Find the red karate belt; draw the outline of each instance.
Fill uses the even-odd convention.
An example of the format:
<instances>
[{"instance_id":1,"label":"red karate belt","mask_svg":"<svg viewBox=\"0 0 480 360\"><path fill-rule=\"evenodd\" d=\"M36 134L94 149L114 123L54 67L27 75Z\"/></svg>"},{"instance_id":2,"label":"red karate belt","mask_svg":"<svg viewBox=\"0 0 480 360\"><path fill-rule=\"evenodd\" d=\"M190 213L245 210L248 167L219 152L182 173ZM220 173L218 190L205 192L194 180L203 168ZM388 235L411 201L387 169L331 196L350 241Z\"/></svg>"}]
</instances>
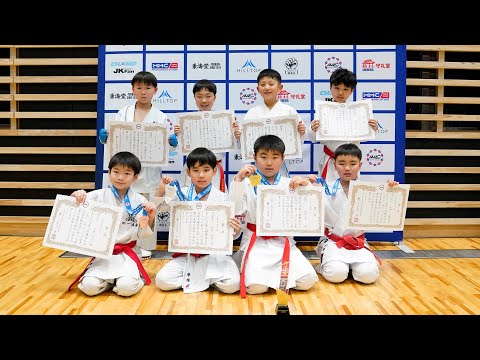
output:
<instances>
[{"instance_id":1,"label":"red karate belt","mask_svg":"<svg viewBox=\"0 0 480 360\"><path fill-rule=\"evenodd\" d=\"M240 276L240 295L242 298L246 298L245 271L246 265L249 253L255 242L257 238L256 231L256 224L251 223L247 223L247 228L253 232L245 255L244 257L243 264ZM288 237L285 237L286 241L282 258L282 266L281 281L284 277L285 273L288 277L288 267L290 255L290 246L289 242ZM278 236L264 236L260 238L262 238L265 240L272 239ZM281 283L282 286L282 280Z\"/></svg>"},{"instance_id":2,"label":"red karate belt","mask_svg":"<svg viewBox=\"0 0 480 360\"><path fill-rule=\"evenodd\" d=\"M221 159L220 159L216 161L218 168L220 172L220 190L225 193L226 192L226 188L224 171L223 167L221 165Z\"/></svg>"},{"instance_id":3,"label":"red karate belt","mask_svg":"<svg viewBox=\"0 0 480 360\"><path fill-rule=\"evenodd\" d=\"M151 281L140 260L134 250L132 249L135 245L137 241L132 241L126 244L115 244L113 251L113 255L120 254L118 253L124 252L135 262L146 283L146 285L150 285ZM95 258L94 256L90 261L86 267L78 277L72 282L68 288L68 291L70 291L72 287L76 284L85 273Z\"/></svg>"},{"instance_id":4,"label":"red karate belt","mask_svg":"<svg viewBox=\"0 0 480 360\"><path fill-rule=\"evenodd\" d=\"M359 237L355 237L348 235L342 237L329 232L330 231L325 227L325 236L326 236L333 241L335 241L338 248L345 248L348 250L356 250L360 249L365 248L371 252L375 257L381 266L382 263L379 257L369 248L365 246L365 236L363 232Z\"/></svg>"},{"instance_id":5,"label":"red karate belt","mask_svg":"<svg viewBox=\"0 0 480 360\"><path fill-rule=\"evenodd\" d=\"M333 153L325 144L323 147L324 154L325 153L328 157L328 158L324 165L321 176L327 181L326 177L328 170L328 165L329 161L333 159L334 155L334 151Z\"/></svg>"}]
</instances>

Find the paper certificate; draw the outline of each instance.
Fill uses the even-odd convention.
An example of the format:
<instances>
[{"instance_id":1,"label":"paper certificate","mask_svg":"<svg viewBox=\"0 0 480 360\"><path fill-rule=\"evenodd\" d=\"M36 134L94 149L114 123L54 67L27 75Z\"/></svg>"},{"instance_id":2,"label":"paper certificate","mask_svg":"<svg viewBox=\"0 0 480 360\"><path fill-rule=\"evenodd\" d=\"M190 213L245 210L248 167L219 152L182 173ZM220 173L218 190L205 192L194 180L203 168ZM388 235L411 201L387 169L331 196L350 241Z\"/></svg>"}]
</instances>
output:
<instances>
[{"instance_id":1,"label":"paper certificate","mask_svg":"<svg viewBox=\"0 0 480 360\"><path fill-rule=\"evenodd\" d=\"M399 230L403 230L404 226L410 186L409 184L401 184L391 187L384 183L357 181L351 181L349 187L347 210L348 217L347 226L349 229L370 230L386 230L390 231Z\"/></svg>"},{"instance_id":2,"label":"paper certificate","mask_svg":"<svg viewBox=\"0 0 480 360\"><path fill-rule=\"evenodd\" d=\"M361 141L375 138L375 131L368 124L368 120L373 118L373 112L371 99L342 103L327 101L315 101L315 119L320 120L320 125L316 133L316 141L327 140L354 141Z\"/></svg>"},{"instance_id":3,"label":"paper certificate","mask_svg":"<svg viewBox=\"0 0 480 360\"><path fill-rule=\"evenodd\" d=\"M324 196L325 196L323 187L310 187L300 186L294 190L287 187L275 185L258 185L257 190L256 227L256 232L258 236L319 236L324 234L324 213L325 205Z\"/></svg>"},{"instance_id":4,"label":"paper certificate","mask_svg":"<svg viewBox=\"0 0 480 360\"><path fill-rule=\"evenodd\" d=\"M57 194L42 245L45 246L95 257L108 259L112 254L123 211L121 207L110 205L95 201L87 201L82 204L77 204L74 197Z\"/></svg>"},{"instance_id":5,"label":"paper certificate","mask_svg":"<svg viewBox=\"0 0 480 360\"><path fill-rule=\"evenodd\" d=\"M108 152L108 158L121 151L128 151L136 155L141 160L142 166L164 166L169 164L169 149L167 124L153 123L141 123L117 121L110 121L107 123L109 134L107 146Z\"/></svg>"},{"instance_id":6,"label":"paper certificate","mask_svg":"<svg viewBox=\"0 0 480 360\"><path fill-rule=\"evenodd\" d=\"M209 111L177 113L177 123L180 127L181 131L179 135L179 142L181 146L181 152L186 155L196 148L201 147L207 148L213 152L220 153L227 152L235 149L236 142L234 137L233 124L235 120L235 116L233 110L227 110L223 111Z\"/></svg>"},{"instance_id":7,"label":"paper certificate","mask_svg":"<svg viewBox=\"0 0 480 360\"><path fill-rule=\"evenodd\" d=\"M298 119L296 115L289 115L287 116L280 116L265 118L243 120L240 140L242 160L244 163L253 161L254 151L254 144L257 138L263 135L272 134L281 138L285 144L285 150L284 159L291 159L302 158L302 143L300 135L297 129L298 123Z\"/></svg>"},{"instance_id":8,"label":"paper certificate","mask_svg":"<svg viewBox=\"0 0 480 360\"><path fill-rule=\"evenodd\" d=\"M231 218L234 217L234 201L173 201L169 203L171 207L170 220L170 228L168 242L168 252L175 252L205 254L226 254L231 255L233 250L233 228L228 225Z\"/></svg>"}]
</instances>

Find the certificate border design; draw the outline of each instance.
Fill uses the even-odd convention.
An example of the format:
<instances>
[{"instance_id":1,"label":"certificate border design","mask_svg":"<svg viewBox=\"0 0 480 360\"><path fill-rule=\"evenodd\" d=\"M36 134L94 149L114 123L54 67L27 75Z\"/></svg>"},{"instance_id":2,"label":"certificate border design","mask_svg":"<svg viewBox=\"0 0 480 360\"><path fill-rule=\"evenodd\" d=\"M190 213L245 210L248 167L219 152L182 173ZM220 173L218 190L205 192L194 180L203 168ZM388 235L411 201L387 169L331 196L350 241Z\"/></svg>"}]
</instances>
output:
<instances>
[{"instance_id":1,"label":"certificate border design","mask_svg":"<svg viewBox=\"0 0 480 360\"><path fill-rule=\"evenodd\" d=\"M289 153L286 151L284 155L284 159L293 159L302 158L302 144L300 140L300 135L297 130L297 117L294 115L287 115L283 116L280 116L264 118L243 120L240 140L241 144L241 150L242 160L244 163L254 161L253 150L253 146L251 149L247 149L247 142L246 131L248 127L265 127L267 121L272 121L270 125L289 126L293 127L292 132L294 135L294 152Z\"/></svg>"},{"instance_id":2,"label":"certificate border design","mask_svg":"<svg viewBox=\"0 0 480 360\"><path fill-rule=\"evenodd\" d=\"M296 193L298 195L311 195L316 197L318 201L320 211L319 215L320 225L315 229L307 231L307 230L301 228L289 230L282 230L279 234L279 230L272 230L264 228L263 217L260 215L263 214L265 208L264 204L267 193L280 196L289 195L290 193L289 189L287 188L276 186L259 186L258 189L256 225L256 233L260 236L319 236L324 234L325 224L324 226L325 210L325 195L323 189L319 187L318 189L309 187L302 189L297 189L292 195Z\"/></svg>"},{"instance_id":3,"label":"certificate border design","mask_svg":"<svg viewBox=\"0 0 480 360\"><path fill-rule=\"evenodd\" d=\"M398 186L390 187L389 188L387 184L383 184L387 187L384 192L402 193L402 216L397 223L392 225L384 224L376 224L374 225L370 224L354 223L352 217L352 211L355 207L356 201L356 194L360 191L377 191L379 185L383 185L376 183L371 185L365 184L355 184L355 182L350 182L352 188L349 194L349 197L351 205L348 211L348 219L347 223L349 228L353 227L354 229L371 230L403 230L405 220L405 216L407 207L408 199L409 188Z\"/></svg>"},{"instance_id":4,"label":"certificate border design","mask_svg":"<svg viewBox=\"0 0 480 360\"><path fill-rule=\"evenodd\" d=\"M321 133L323 121L322 108L330 108L337 109L335 108L345 107L347 112L349 109L360 108L366 107L366 111L368 115L368 119L373 118L373 111L372 104L371 100L361 100L350 102L343 103L339 103L328 101L323 101L315 100L315 119L320 120L320 125L316 133L316 140L319 141L326 140L347 141L364 141L368 140L375 139L375 133L373 129L368 125L368 133L364 134L360 134L356 136L352 136L347 138L345 134L324 135Z\"/></svg>"},{"instance_id":5,"label":"certificate border design","mask_svg":"<svg viewBox=\"0 0 480 360\"><path fill-rule=\"evenodd\" d=\"M202 147L206 147L212 151L217 153L233 151L235 150L235 145L236 141L232 126L235 120L235 116L233 110L228 110L226 111L207 111L199 112L201 111L186 113L177 113L177 122L181 129L181 133L179 135L179 142L181 145L181 150L182 154L187 155L195 149L185 149L184 132L184 125L186 121L203 121L208 118L216 119L221 118L228 117L230 122L229 127L229 133L223 135L230 140L230 146L224 147L218 147L206 146L206 144L199 146Z\"/></svg>"},{"instance_id":6,"label":"certificate border design","mask_svg":"<svg viewBox=\"0 0 480 360\"><path fill-rule=\"evenodd\" d=\"M227 231L225 241L223 247L217 248L205 246L190 246L192 245L182 246L174 245L173 242L176 217L177 212L189 211L197 209L197 203L201 203L203 211L222 211L225 215L227 219L227 229L228 231L228 219L233 217L233 210L234 203L230 201L226 204L219 201L207 203L200 201L187 201L189 202L171 201L170 206L171 211L170 218L170 228L168 240L168 251L171 252L194 253L205 254L222 254L231 255L233 251L233 236L231 232ZM209 234L205 234L206 237Z\"/></svg>"},{"instance_id":7,"label":"certificate border design","mask_svg":"<svg viewBox=\"0 0 480 360\"><path fill-rule=\"evenodd\" d=\"M70 251L91 256L103 258L109 258L112 254L113 248L115 244L115 239L117 231L120 225L123 209L119 207L113 207L103 206L103 204L93 201L85 203L85 207L94 212L101 214L106 214L112 218L112 232L107 236L106 249L102 251L97 250L93 251L89 248L63 242L55 241L55 234L52 234L52 230L57 217L58 212L61 207L75 207L82 206L82 204L78 205L74 199L64 195L57 195L52 211L42 245L55 248L66 251Z\"/></svg>"},{"instance_id":8,"label":"certificate border design","mask_svg":"<svg viewBox=\"0 0 480 360\"><path fill-rule=\"evenodd\" d=\"M111 139L108 143L108 153L109 159L118 152L123 151L122 149L118 149L118 145L114 147L114 141L113 141L116 130L129 130L133 132L137 131L136 126L139 125L141 126L141 130L146 131L160 131L162 139L164 139L164 143L160 144L162 149L161 156L161 161L157 162L140 159L142 166L165 166L169 164L169 150L168 137L169 137L167 128L169 124L155 123L140 123L130 122L126 123L122 121L108 121L109 133L109 138Z\"/></svg>"}]
</instances>

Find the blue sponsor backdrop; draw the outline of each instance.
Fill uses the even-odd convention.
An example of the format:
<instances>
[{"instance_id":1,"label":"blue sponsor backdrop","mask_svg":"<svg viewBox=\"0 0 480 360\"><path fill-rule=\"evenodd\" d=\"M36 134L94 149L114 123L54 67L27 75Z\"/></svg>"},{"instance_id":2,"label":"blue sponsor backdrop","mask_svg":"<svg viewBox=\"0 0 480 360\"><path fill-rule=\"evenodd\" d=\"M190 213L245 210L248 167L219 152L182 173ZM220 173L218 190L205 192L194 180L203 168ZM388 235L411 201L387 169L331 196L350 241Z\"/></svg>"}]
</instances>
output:
<instances>
[{"instance_id":1,"label":"blue sponsor backdrop","mask_svg":"<svg viewBox=\"0 0 480 360\"><path fill-rule=\"evenodd\" d=\"M166 113L172 128L176 121L175 112L197 111L192 92L194 82L204 78L214 81L217 86L217 98L213 110L233 109L240 122L248 110L263 101L256 88L256 79L259 72L265 68L273 68L282 75L283 90L279 95L279 100L296 108L307 127L314 118L314 100L332 100L329 85L330 73L340 66L356 72L358 82L357 87L349 101L371 99L375 118L380 124L375 140L360 143L363 155L362 180L383 182L392 178L404 184L405 147L406 45L101 45L99 49L98 84L98 112L97 129L103 128L106 120L112 120L119 109L135 101L130 82L136 72L144 70L154 73L158 80L158 91L153 100L155 106ZM291 174L301 174L318 173L318 156L322 151L322 145L306 140L303 147L303 158L286 161ZM108 160L104 158L104 147L97 140L96 165L96 189L105 186ZM242 165L241 152L229 152L224 166L228 184ZM163 172L176 178L180 172L185 158L175 150L170 151L170 166L164 167ZM369 241L402 241L403 231L395 232L367 233ZM164 231L160 231L158 239L166 239L169 235Z\"/></svg>"}]
</instances>

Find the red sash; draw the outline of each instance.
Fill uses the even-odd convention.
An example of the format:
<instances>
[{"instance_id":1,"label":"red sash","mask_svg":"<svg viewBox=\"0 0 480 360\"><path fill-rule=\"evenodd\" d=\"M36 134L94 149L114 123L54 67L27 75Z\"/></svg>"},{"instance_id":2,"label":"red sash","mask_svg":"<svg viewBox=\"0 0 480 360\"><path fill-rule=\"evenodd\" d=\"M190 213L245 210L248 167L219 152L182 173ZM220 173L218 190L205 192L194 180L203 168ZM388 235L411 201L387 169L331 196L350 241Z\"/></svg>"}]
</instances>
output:
<instances>
[{"instance_id":1,"label":"red sash","mask_svg":"<svg viewBox=\"0 0 480 360\"><path fill-rule=\"evenodd\" d=\"M255 242L257 238L256 233L256 224L251 223L247 223L247 228L253 232L246 253L244 257L243 264L240 276L240 295L242 298L246 298L245 271L246 265L249 253ZM286 290L286 280L288 277L289 264L290 252L290 244L288 238L289 237L285 237L286 241L282 258L282 268L280 286L282 290ZM272 239L278 236L264 236L260 238L262 238L265 240ZM285 289L282 289L283 285L285 285Z\"/></svg>"},{"instance_id":2,"label":"red sash","mask_svg":"<svg viewBox=\"0 0 480 360\"><path fill-rule=\"evenodd\" d=\"M363 232L359 237L355 237L348 235L341 237L332 233L331 234L327 228L325 228L325 236L326 236L333 241L335 241L338 248L345 248L348 250L356 250L360 249L365 248L371 252L375 257L381 266L382 263L379 257L369 248L365 246L365 236Z\"/></svg>"},{"instance_id":3,"label":"red sash","mask_svg":"<svg viewBox=\"0 0 480 360\"><path fill-rule=\"evenodd\" d=\"M226 189L225 179L224 170L222 166L221 165L221 159L219 159L218 161L217 159L217 164L220 174L220 190L225 193Z\"/></svg>"},{"instance_id":4,"label":"red sash","mask_svg":"<svg viewBox=\"0 0 480 360\"><path fill-rule=\"evenodd\" d=\"M327 175L328 169L328 165L329 161L333 159L334 155L334 151L333 153L325 144L323 148L324 153L328 156L328 158L324 165L321 176L327 181L326 177Z\"/></svg>"},{"instance_id":5,"label":"red sash","mask_svg":"<svg viewBox=\"0 0 480 360\"><path fill-rule=\"evenodd\" d=\"M113 251L113 255L120 254L118 253L124 252L135 262L147 285L151 284L151 280L149 277L140 260L134 250L132 249L135 245L137 241L132 241L126 244L115 244ZM70 291L72 287L76 284L85 273L95 258L94 256L90 261L86 267L78 277L72 282L68 288L68 291Z\"/></svg>"}]
</instances>

